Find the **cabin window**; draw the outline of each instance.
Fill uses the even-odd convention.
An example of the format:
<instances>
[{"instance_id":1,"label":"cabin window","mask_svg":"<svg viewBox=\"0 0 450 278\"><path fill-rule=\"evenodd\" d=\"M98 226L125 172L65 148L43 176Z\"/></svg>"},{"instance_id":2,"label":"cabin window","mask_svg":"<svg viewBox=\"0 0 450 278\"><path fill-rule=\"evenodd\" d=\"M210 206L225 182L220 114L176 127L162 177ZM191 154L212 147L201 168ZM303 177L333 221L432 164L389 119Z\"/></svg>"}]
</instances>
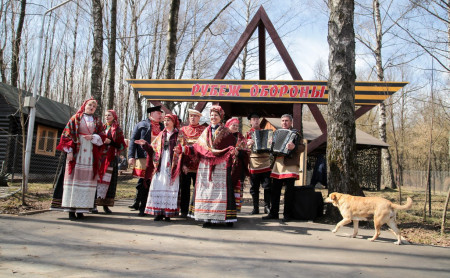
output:
<instances>
[{"instance_id":1,"label":"cabin window","mask_svg":"<svg viewBox=\"0 0 450 278\"><path fill-rule=\"evenodd\" d=\"M56 129L39 125L37 129L37 135L35 151L36 154L52 156L55 156L56 150L57 135L58 133Z\"/></svg>"}]
</instances>

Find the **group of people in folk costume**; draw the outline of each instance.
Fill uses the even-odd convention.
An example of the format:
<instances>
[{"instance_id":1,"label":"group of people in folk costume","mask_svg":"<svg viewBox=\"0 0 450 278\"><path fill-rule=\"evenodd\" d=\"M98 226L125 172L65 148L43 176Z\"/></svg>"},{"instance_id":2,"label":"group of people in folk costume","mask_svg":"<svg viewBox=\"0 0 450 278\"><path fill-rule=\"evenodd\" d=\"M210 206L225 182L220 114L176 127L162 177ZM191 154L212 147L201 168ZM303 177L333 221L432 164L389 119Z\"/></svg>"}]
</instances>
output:
<instances>
[{"instance_id":1,"label":"group of people in folk costume","mask_svg":"<svg viewBox=\"0 0 450 278\"><path fill-rule=\"evenodd\" d=\"M105 213L111 213L109 207L114 205L117 182L118 168L118 153L126 147L122 130L119 125L117 116L114 110L106 110L104 125L99 118L93 115L97 108L97 100L90 98L84 102L80 108L70 119L63 131L57 149L66 152L66 166L61 168L55 187L51 206L51 210L60 210L68 212L71 220L82 218L85 213L93 211L97 204L103 206Z\"/></svg>"},{"instance_id":2,"label":"group of people in folk costume","mask_svg":"<svg viewBox=\"0 0 450 278\"><path fill-rule=\"evenodd\" d=\"M213 105L210 109L210 125L206 127L199 124L201 113L189 108L189 125L180 128L180 121L177 115L171 114L164 115L160 106L148 108L149 117L136 125L131 135L128 154L129 164L134 166L132 174L138 178L136 197L134 203L129 207L139 211L138 216L153 215L155 221L170 221L171 217L190 217L202 222L205 228L219 222L232 227L242 206L243 185L245 177L250 176L251 187L250 192L253 199L253 214L259 214L259 186L264 187L265 219L278 219L279 201L282 184L286 186L286 194L292 194L293 185L298 176L298 156L302 150L298 142L291 142L286 147L294 152L294 156L277 158L272 170L268 154L259 154L249 151L254 143L251 137L253 131L259 129L259 115L253 113L248 116L252 128L244 137L239 131L239 119L231 118L224 124L224 111L219 105ZM85 101L76 114L72 116L62 134L60 143L57 148L67 153L66 167L59 176L55 191L51 209L68 211L70 220L83 217L83 213L95 210L97 205L101 205L106 213L112 213L108 206L113 206L117 179L118 152L126 147L122 131L119 126L115 112L109 109L105 114L105 125L93 115L98 104L93 98ZM292 116L282 115L282 128L292 129ZM286 196L284 220L289 220L290 196ZM271 177L276 188L271 190ZM191 183L195 185L191 196Z\"/></svg>"}]
</instances>

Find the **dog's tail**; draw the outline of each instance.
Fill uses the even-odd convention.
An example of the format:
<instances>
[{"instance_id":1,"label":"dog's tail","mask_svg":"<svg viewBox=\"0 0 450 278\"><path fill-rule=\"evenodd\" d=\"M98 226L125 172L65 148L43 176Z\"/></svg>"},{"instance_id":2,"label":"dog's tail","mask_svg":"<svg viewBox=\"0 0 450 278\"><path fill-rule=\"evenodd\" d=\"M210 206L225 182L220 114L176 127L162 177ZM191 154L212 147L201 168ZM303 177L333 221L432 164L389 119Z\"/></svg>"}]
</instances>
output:
<instances>
[{"instance_id":1,"label":"dog's tail","mask_svg":"<svg viewBox=\"0 0 450 278\"><path fill-rule=\"evenodd\" d=\"M408 196L406 204L402 205L400 205L392 203L392 205L391 205L393 209L398 210L405 210L409 209L412 205L412 199L409 197Z\"/></svg>"}]
</instances>

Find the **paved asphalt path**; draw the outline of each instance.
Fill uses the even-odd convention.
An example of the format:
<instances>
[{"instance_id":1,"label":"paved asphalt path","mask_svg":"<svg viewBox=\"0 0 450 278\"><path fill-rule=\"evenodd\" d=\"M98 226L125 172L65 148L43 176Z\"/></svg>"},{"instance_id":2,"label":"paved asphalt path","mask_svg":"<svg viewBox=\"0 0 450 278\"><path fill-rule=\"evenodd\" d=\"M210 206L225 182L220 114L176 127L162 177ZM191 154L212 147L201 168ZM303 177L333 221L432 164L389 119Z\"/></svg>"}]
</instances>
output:
<instances>
[{"instance_id":1,"label":"paved asphalt path","mask_svg":"<svg viewBox=\"0 0 450 278\"><path fill-rule=\"evenodd\" d=\"M352 227L344 227L335 235L330 232L334 226L302 221L285 223L274 221L262 222L261 215L255 216L248 215L252 207L244 206L243 211L234 227L217 226L203 229L201 224L190 219L175 218L170 222L156 222L150 217L139 218L136 213L127 208L129 201L118 201L111 215L102 214L89 215L82 220L70 221L66 213L48 212L22 216L0 215L0 277L399 277L404 278L421 277L450 277L450 248L415 245L394 245L395 237L385 229L377 241L371 242L366 239L372 236L373 230L360 229L360 235L354 239L349 237Z\"/></svg>"}]
</instances>

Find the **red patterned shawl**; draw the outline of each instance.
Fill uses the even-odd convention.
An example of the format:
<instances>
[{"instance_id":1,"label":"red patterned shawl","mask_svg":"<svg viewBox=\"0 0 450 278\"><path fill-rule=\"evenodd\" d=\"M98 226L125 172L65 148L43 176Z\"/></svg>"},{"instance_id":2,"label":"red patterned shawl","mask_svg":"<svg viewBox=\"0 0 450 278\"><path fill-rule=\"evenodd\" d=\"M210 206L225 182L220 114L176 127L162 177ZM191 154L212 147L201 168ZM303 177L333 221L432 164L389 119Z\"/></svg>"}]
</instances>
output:
<instances>
[{"instance_id":1,"label":"red patterned shawl","mask_svg":"<svg viewBox=\"0 0 450 278\"><path fill-rule=\"evenodd\" d=\"M118 119L116 114L114 110L107 110L112 114L114 119L109 129L107 124L103 124L103 131L106 132L106 138L110 139L116 146L103 144L102 149L102 159L101 166L99 170L99 176L102 177L106 171L110 164L116 156L118 152L122 150L126 147L126 142L125 144L123 132L118 123Z\"/></svg>"},{"instance_id":2,"label":"red patterned shawl","mask_svg":"<svg viewBox=\"0 0 450 278\"><path fill-rule=\"evenodd\" d=\"M72 148L74 156L78 153L79 148L80 144L79 137L80 135L78 131L84 111L85 105L90 101L95 99L91 98L86 100L80 108L75 115L72 116L62 132L59 144L58 143L57 149L64 152L64 148ZM93 162L94 178L97 173L100 166L100 147L93 144L93 156L94 164ZM94 116L95 128L93 134L99 134L103 141L104 137L105 139L105 134L103 132L102 124L98 117ZM74 167L76 163L75 159L69 162L69 174L71 174Z\"/></svg>"},{"instance_id":3,"label":"red patterned shawl","mask_svg":"<svg viewBox=\"0 0 450 278\"><path fill-rule=\"evenodd\" d=\"M172 135L169 140L169 147L171 162L171 180L172 182L180 175L181 171L181 161L182 155L173 151L174 147L180 145L180 141L182 140L182 133L179 133L178 129L175 128ZM153 159L154 171L156 172L160 170L160 165L161 157L164 147L164 143L167 137L167 130L165 129L159 133L157 137L155 138L151 144L153 151Z\"/></svg>"},{"instance_id":4,"label":"red patterned shawl","mask_svg":"<svg viewBox=\"0 0 450 278\"><path fill-rule=\"evenodd\" d=\"M196 124L198 125L191 125L182 127L180 131L183 135L184 139L183 145L192 145L197 142L198 139L206 127L202 125ZM183 156L182 160L184 165L190 170L192 171L196 171L198 169L199 161L198 157L190 156Z\"/></svg>"},{"instance_id":5,"label":"red patterned shawl","mask_svg":"<svg viewBox=\"0 0 450 278\"><path fill-rule=\"evenodd\" d=\"M234 137L237 138L236 143L236 147L239 151L239 155L234 157L233 161L231 174L234 184L236 184L238 180L242 179L242 175L249 176L249 172L248 168L249 162L249 152L250 152L247 146L247 139L239 132L235 133L234 132Z\"/></svg>"},{"instance_id":6,"label":"red patterned shawl","mask_svg":"<svg viewBox=\"0 0 450 278\"><path fill-rule=\"evenodd\" d=\"M202 135L198 138L197 142L193 145L196 155L198 155L203 162L211 167L210 171L210 175L211 175L215 165L226 162L227 167L231 166L234 155L236 139L229 129L225 127L221 124L215 131L216 135L214 141L212 140L211 127L210 125L203 131Z\"/></svg>"}]
</instances>

